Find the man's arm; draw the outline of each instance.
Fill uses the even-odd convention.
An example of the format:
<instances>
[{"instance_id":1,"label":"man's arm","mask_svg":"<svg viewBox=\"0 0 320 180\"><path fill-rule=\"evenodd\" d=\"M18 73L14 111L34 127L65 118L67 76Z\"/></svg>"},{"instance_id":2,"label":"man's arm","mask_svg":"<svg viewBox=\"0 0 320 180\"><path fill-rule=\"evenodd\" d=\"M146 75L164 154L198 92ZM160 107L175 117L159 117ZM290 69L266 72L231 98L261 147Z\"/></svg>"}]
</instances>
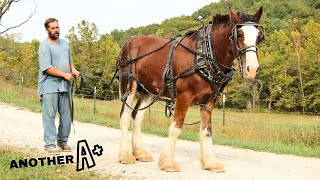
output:
<instances>
[{"instance_id":1,"label":"man's arm","mask_svg":"<svg viewBox=\"0 0 320 180\"><path fill-rule=\"evenodd\" d=\"M50 68L45 71L45 72L53 76L63 77L65 79L69 81L71 81L73 77L73 76L72 74L63 72L53 67Z\"/></svg>"}]
</instances>

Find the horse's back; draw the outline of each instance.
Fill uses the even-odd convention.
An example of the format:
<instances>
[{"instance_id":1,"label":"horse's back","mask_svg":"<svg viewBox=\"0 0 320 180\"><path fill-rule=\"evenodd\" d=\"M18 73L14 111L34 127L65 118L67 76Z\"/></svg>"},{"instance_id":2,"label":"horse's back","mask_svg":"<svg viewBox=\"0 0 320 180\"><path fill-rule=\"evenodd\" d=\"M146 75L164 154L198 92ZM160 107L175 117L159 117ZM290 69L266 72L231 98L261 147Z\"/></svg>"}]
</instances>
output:
<instances>
[{"instance_id":1,"label":"horse's back","mask_svg":"<svg viewBox=\"0 0 320 180\"><path fill-rule=\"evenodd\" d=\"M169 42L171 40L161 37L157 36L153 36L139 35L140 36L135 36L129 41L129 45L130 51L132 54L132 56L136 55L137 57L147 53L155 50Z\"/></svg>"}]
</instances>

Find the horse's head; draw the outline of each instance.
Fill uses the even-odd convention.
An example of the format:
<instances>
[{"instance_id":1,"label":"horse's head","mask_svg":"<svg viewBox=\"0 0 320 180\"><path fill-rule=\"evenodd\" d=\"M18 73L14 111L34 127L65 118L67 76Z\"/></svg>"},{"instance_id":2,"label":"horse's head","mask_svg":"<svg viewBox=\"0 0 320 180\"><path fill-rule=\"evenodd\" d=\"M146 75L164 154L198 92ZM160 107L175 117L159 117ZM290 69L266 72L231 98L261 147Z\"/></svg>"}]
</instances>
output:
<instances>
[{"instance_id":1,"label":"horse's head","mask_svg":"<svg viewBox=\"0 0 320 180\"><path fill-rule=\"evenodd\" d=\"M242 13L237 13L233 12L229 7L229 9L231 20L233 24L232 34L230 38L234 47L232 47L236 50L236 54L238 61L239 59L240 68L243 72L244 78L247 79L254 79L259 67L257 51L257 45L264 40L264 32L262 27L258 24L263 11L261 6L260 9L253 15Z\"/></svg>"}]
</instances>

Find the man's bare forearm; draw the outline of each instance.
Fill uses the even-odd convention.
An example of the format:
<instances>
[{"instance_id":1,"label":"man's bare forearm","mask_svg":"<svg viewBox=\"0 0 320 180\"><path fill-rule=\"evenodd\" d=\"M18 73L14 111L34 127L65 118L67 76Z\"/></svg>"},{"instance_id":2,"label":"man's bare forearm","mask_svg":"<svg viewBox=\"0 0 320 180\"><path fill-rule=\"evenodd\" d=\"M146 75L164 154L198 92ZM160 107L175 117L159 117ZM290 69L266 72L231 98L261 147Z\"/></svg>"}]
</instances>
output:
<instances>
[{"instance_id":1,"label":"man's bare forearm","mask_svg":"<svg viewBox=\"0 0 320 180\"><path fill-rule=\"evenodd\" d=\"M47 73L53 76L56 76L61 77L65 79L70 81L72 78L72 74L63 72L53 67L48 69L47 68L46 73Z\"/></svg>"}]
</instances>

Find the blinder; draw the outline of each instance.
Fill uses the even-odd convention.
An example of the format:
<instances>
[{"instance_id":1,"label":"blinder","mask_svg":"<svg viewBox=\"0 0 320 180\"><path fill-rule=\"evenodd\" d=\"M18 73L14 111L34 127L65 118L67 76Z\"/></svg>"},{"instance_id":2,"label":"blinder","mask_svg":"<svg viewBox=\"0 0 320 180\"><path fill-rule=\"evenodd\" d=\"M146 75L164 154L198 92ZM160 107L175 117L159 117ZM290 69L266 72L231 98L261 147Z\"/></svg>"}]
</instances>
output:
<instances>
[{"instance_id":1,"label":"blinder","mask_svg":"<svg viewBox=\"0 0 320 180\"><path fill-rule=\"evenodd\" d=\"M240 70L241 72L242 70L242 62L241 55L247 52L252 51L256 53L257 55L257 51L258 49L256 45L250 45L243 48L240 48L238 44L238 29L243 26L255 26L259 31L258 44L262 43L265 39L264 32L265 34L264 28L255 22L254 22L248 21L250 22L240 23L233 25L232 32L231 36L229 38L232 44L235 45L236 49L236 56L239 62ZM255 48L255 50L251 49L249 49L253 47Z\"/></svg>"},{"instance_id":2,"label":"blinder","mask_svg":"<svg viewBox=\"0 0 320 180\"><path fill-rule=\"evenodd\" d=\"M259 25L258 28L259 32L258 43L259 44L263 42L264 42L265 38L265 32L263 27Z\"/></svg>"},{"instance_id":3,"label":"blinder","mask_svg":"<svg viewBox=\"0 0 320 180\"><path fill-rule=\"evenodd\" d=\"M259 31L258 44L263 43L265 39L265 35L264 35L265 33L264 28L255 22L244 22L246 23L241 23L233 25L232 33L230 37L229 38L232 42L236 42L237 44L238 38L238 29L243 26L255 26Z\"/></svg>"}]
</instances>

